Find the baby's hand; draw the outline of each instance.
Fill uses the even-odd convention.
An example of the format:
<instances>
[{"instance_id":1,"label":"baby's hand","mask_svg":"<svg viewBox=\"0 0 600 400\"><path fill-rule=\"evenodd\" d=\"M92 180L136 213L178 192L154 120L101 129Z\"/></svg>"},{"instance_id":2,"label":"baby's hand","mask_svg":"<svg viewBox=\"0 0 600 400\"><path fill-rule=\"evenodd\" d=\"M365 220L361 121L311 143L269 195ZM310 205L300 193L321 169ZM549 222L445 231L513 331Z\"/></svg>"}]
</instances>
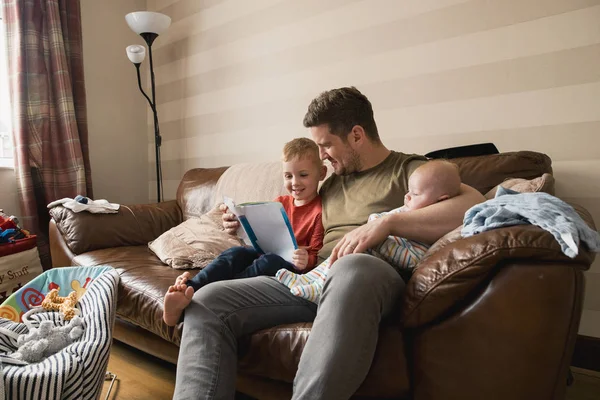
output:
<instances>
[{"instance_id":1,"label":"baby's hand","mask_svg":"<svg viewBox=\"0 0 600 400\"><path fill-rule=\"evenodd\" d=\"M222 217L223 228L228 234L232 235L236 235L238 229L240 225L236 217L233 213L229 213L228 207L224 204L220 204L219 207L220 211L223 212Z\"/></svg>"},{"instance_id":2,"label":"baby's hand","mask_svg":"<svg viewBox=\"0 0 600 400\"><path fill-rule=\"evenodd\" d=\"M295 266L297 270L301 271L305 270L308 264L308 252L307 250L303 248L299 248L294 251L294 254L292 258L294 266Z\"/></svg>"}]
</instances>

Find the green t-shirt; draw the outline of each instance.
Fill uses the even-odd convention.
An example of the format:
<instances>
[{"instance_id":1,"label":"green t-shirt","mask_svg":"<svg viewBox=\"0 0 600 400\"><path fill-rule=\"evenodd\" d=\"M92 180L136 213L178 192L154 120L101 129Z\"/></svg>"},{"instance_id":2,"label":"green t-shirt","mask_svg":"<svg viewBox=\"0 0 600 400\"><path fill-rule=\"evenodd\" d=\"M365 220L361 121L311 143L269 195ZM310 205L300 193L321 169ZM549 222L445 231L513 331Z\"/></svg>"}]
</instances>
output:
<instances>
[{"instance_id":1,"label":"green t-shirt","mask_svg":"<svg viewBox=\"0 0 600 400\"><path fill-rule=\"evenodd\" d=\"M378 165L367 170L343 176L333 175L324 182L320 190L323 205L322 218L325 234L322 248L319 253L319 258L324 259L328 257L338 241L348 232L366 223L369 215L373 213L379 213L400 207L404 202L404 197L408 189L408 178L415 169L426 161L425 157L413 154L409 155L392 151L385 160Z\"/></svg>"}]
</instances>

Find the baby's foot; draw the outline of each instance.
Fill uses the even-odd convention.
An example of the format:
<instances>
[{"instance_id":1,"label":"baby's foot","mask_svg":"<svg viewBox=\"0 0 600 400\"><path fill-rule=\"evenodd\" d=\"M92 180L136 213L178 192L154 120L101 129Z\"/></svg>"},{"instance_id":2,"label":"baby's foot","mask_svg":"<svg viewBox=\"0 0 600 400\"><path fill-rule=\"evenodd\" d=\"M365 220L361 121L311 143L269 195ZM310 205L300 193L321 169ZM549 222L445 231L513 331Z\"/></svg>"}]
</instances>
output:
<instances>
[{"instance_id":1,"label":"baby's foot","mask_svg":"<svg viewBox=\"0 0 600 400\"><path fill-rule=\"evenodd\" d=\"M312 281L308 279L306 275L294 273L288 270L284 269L280 269L276 274L276 279L291 289L297 286L302 285L309 285Z\"/></svg>"},{"instance_id":2,"label":"baby's foot","mask_svg":"<svg viewBox=\"0 0 600 400\"><path fill-rule=\"evenodd\" d=\"M175 326L179 320L182 314L184 309L188 306L192 299L194 293L194 289L183 284L177 284L176 280L176 285L170 286L166 294L164 300L163 319L167 326Z\"/></svg>"},{"instance_id":3,"label":"baby's foot","mask_svg":"<svg viewBox=\"0 0 600 400\"><path fill-rule=\"evenodd\" d=\"M320 297L323 287L324 281L318 280L314 280L311 284L305 285L298 285L290 289L290 292L294 295L308 300L315 303L319 302Z\"/></svg>"}]
</instances>

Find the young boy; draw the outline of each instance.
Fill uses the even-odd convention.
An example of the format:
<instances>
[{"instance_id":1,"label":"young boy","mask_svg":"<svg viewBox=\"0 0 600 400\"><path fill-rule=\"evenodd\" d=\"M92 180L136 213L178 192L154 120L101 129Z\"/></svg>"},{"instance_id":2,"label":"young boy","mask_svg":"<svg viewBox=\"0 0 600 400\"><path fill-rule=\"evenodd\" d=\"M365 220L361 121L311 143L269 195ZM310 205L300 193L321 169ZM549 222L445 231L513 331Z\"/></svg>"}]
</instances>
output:
<instances>
[{"instance_id":1,"label":"young boy","mask_svg":"<svg viewBox=\"0 0 600 400\"><path fill-rule=\"evenodd\" d=\"M190 280L190 273L185 272L176 279L175 284L169 287L164 299L163 319L167 325L174 326L179 320L183 311L191 301L194 292L209 283L223 280L245 278L263 275L274 276L278 270L283 269L291 271L305 272L314 268L317 262L317 254L322 246L324 232L321 217L322 208L321 199L317 191L319 182L325 178L326 168L320 159L318 146L311 140L306 138L297 138L285 144L283 151L283 176L285 188L289 195L279 197L274 200L282 203L292 226L299 248L295 251L292 264L275 254L260 254L251 247L236 247L226 250Z\"/></svg>"},{"instance_id":2,"label":"young boy","mask_svg":"<svg viewBox=\"0 0 600 400\"><path fill-rule=\"evenodd\" d=\"M413 211L450 198L459 194L461 182L458 167L451 162L440 160L427 162L415 170L409 179L408 186L409 190L404 199L404 206L384 213L370 215L368 221L372 221L391 213ZM400 271L413 269L421 259L429 247L426 244L394 236L389 236L382 243L366 252L384 260ZM288 286L293 294L317 303L331 265L328 258L313 270L304 275L281 269L276 275L278 280Z\"/></svg>"}]
</instances>

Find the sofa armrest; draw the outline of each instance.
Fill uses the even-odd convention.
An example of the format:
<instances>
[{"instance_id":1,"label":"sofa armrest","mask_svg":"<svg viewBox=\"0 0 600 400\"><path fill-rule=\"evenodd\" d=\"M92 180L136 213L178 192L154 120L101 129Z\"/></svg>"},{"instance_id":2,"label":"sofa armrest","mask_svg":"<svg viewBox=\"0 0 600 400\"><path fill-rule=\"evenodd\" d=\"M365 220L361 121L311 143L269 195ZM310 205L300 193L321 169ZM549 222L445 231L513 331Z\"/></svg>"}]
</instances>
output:
<instances>
[{"instance_id":1,"label":"sofa armrest","mask_svg":"<svg viewBox=\"0 0 600 400\"><path fill-rule=\"evenodd\" d=\"M68 247L63 236L58 229L55 220L51 218L49 225L49 239L51 259L53 268L71 266L75 265L73 260L76 256Z\"/></svg>"},{"instance_id":2,"label":"sofa armrest","mask_svg":"<svg viewBox=\"0 0 600 400\"><path fill-rule=\"evenodd\" d=\"M50 232L59 232L66 245L71 252L76 255L99 249L126 246L145 245L159 236L166 231L182 222L182 213L176 201L168 201L155 204L141 205L122 205L116 214L95 214L84 212L76 213L61 206L55 207L50 210L50 214L56 225L56 229Z\"/></svg>"},{"instance_id":3,"label":"sofa armrest","mask_svg":"<svg viewBox=\"0 0 600 400\"><path fill-rule=\"evenodd\" d=\"M408 283L402 307L402 319L405 326L411 328L420 327L441 317L462 301L471 293L490 279L504 264L517 260L534 260L541 263L551 262L570 267L588 269L594 258L594 254L581 247L577 258L571 259L562 253L560 246L550 233L532 225L521 225L488 231L468 238L462 238L444 245L422 260Z\"/></svg>"}]
</instances>

